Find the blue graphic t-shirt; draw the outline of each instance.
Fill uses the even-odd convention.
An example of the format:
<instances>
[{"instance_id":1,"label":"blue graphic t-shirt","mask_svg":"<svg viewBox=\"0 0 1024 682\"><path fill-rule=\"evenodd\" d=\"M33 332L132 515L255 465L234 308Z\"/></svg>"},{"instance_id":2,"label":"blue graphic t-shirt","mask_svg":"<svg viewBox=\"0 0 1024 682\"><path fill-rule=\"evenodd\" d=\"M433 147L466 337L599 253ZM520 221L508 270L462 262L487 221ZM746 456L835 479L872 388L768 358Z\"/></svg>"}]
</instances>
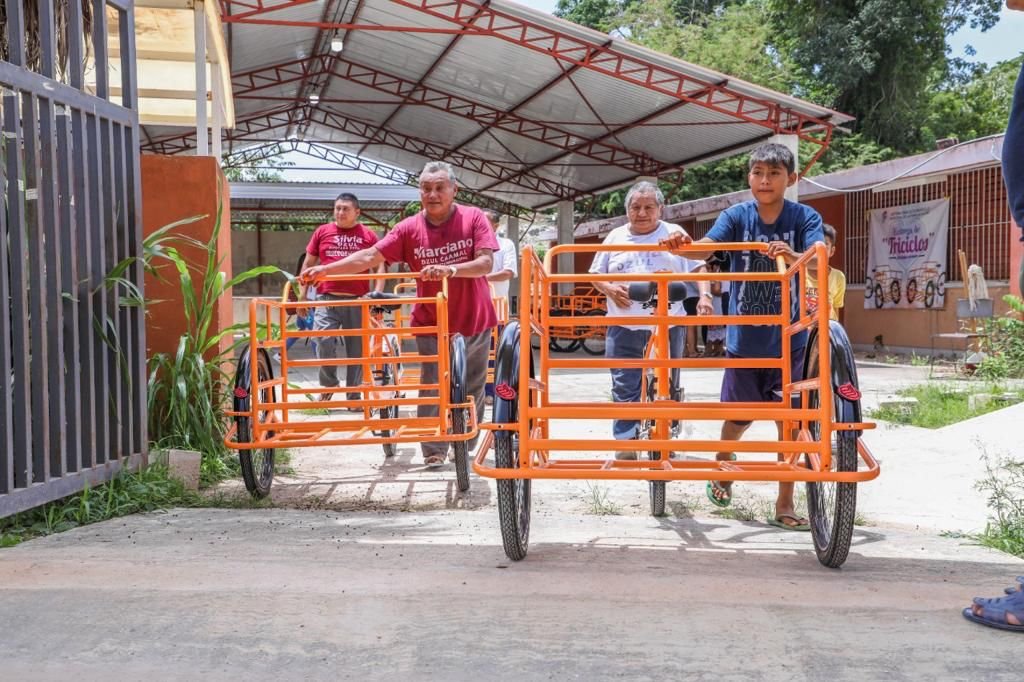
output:
<instances>
[{"instance_id":1,"label":"blue graphic t-shirt","mask_svg":"<svg viewBox=\"0 0 1024 682\"><path fill-rule=\"evenodd\" d=\"M786 200L782 212L774 224L766 225L759 216L756 201L749 201L731 207L721 213L707 235L708 239L718 242L761 242L782 241L788 243L795 252L802 253L819 241L824 242L821 216L812 207ZM765 357L776 358L781 357L781 329L777 324L765 325L731 325L727 327L727 351L734 355L751 358ZM777 282L733 282L729 299L730 315L777 314L781 309L781 285ZM776 264L764 253L750 251L731 251L730 256L730 272L776 272ZM795 279L791 287L791 306L794 322L798 313L798 287ZM806 331L792 337L792 349L804 348L806 342Z\"/></svg>"}]
</instances>

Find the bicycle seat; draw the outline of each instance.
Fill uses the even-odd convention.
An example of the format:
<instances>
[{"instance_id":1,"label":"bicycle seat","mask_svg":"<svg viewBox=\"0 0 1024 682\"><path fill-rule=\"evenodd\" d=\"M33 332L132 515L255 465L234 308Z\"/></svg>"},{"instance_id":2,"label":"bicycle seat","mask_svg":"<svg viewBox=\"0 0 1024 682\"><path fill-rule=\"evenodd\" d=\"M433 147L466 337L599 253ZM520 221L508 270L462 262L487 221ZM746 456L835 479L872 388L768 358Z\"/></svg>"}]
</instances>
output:
<instances>
[{"instance_id":1,"label":"bicycle seat","mask_svg":"<svg viewBox=\"0 0 1024 682\"><path fill-rule=\"evenodd\" d=\"M642 303L648 303L656 296L657 290L657 285L652 282L636 282L630 284L628 288L628 295L630 300ZM674 303L684 300L687 294L686 286L684 282L668 282L668 297L670 303Z\"/></svg>"},{"instance_id":2,"label":"bicycle seat","mask_svg":"<svg viewBox=\"0 0 1024 682\"><path fill-rule=\"evenodd\" d=\"M398 294L372 291L367 294L365 297L376 301L386 301L404 298ZM388 304L380 304L372 306L371 310L380 310L387 311L394 310L400 307L402 303Z\"/></svg>"}]
</instances>

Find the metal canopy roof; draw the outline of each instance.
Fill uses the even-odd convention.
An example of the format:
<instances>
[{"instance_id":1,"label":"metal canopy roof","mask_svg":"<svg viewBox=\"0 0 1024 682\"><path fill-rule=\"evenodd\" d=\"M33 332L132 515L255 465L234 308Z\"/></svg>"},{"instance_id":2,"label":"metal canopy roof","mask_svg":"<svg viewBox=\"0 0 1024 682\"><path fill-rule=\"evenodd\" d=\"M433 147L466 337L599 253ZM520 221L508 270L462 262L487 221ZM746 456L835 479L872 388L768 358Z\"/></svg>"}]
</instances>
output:
<instances>
[{"instance_id":1,"label":"metal canopy roof","mask_svg":"<svg viewBox=\"0 0 1024 682\"><path fill-rule=\"evenodd\" d=\"M380 209L401 209L411 202L420 200L416 188L400 185L336 183L231 182L230 187L232 208L253 209L268 207L301 210L316 210L330 213L336 197L343 192L353 193L358 199L361 209L369 210Z\"/></svg>"},{"instance_id":2,"label":"metal canopy roof","mask_svg":"<svg viewBox=\"0 0 1024 682\"><path fill-rule=\"evenodd\" d=\"M233 223L274 223L283 221L292 224L315 225L331 220L333 203L338 195L344 192L352 193L358 198L363 221L378 225L387 229L389 220L401 213L410 202L419 200L418 189L405 185L356 183L235 182L230 182L230 192Z\"/></svg>"},{"instance_id":3,"label":"metal canopy roof","mask_svg":"<svg viewBox=\"0 0 1024 682\"><path fill-rule=\"evenodd\" d=\"M825 149L834 126L852 120L846 115L723 75L503 0L220 0L223 21L228 28L237 127L226 136L233 153L283 140L315 143L416 174L427 160L446 159L459 169L461 185L484 195L531 208L547 207L562 199L576 199L630 183L640 176L668 175L690 165L738 153L777 133L792 133ZM151 128L147 148L172 154L192 147L195 135ZM341 52L330 49L334 38L344 40Z\"/></svg>"}]
</instances>

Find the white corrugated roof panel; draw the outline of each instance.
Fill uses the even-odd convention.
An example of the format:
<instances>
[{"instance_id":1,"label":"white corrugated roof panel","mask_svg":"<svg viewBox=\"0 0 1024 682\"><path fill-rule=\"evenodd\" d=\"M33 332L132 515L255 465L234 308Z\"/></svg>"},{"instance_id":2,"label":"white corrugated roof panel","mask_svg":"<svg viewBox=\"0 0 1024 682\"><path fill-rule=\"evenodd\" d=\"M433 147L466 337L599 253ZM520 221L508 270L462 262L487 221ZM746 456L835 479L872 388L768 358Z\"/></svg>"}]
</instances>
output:
<instances>
[{"instance_id":1,"label":"white corrugated roof panel","mask_svg":"<svg viewBox=\"0 0 1024 682\"><path fill-rule=\"evenodd\" d=\"M258 12L260 21L313 22L340 20L357 26L342 30L345 49L337 56L327 50L334 29L292 25L260 25L227 21L234 73L263 69L267 78L256 80L259 99L239 99L235 107L242 124L229 137L234 148L298 131L304 140L332 145L416 173L432 155L465 164L460 173L468 187L487 188L488 195L534 208L549 206L560 198L582 197L642 175L673 172L680 163L736 154L778 131L772 127L677 96L674 89L683 83L687 95L712 87L726 90L715 99L755 98L782 110L784 121L812 115L832 126L850 121L848 116L616 39L505 0L482 4L465 0L421 4L410 0L341 0L330 5L334 17L326 17L324 0L271 10L264 5L223 0L237 12ZM314 57L316 70L326 65L334 76L310 75L303 81L273 84L274 66ZM244 119L279 107L291 107L300 122L296 127L277 117L272 128L254 133ZM163 130L150 132L152 148L173 149L174 143L161 144ZM455 14L461 19L479 15L471 27L430 13ZM310 107L307 96L313 84L322 86L320 102ZM350 62L364 71L357 80L346 80ZM494 112L507 114L495 125ZM403 30L368 30L384 26Z\"/></svg>"}]
</instances>

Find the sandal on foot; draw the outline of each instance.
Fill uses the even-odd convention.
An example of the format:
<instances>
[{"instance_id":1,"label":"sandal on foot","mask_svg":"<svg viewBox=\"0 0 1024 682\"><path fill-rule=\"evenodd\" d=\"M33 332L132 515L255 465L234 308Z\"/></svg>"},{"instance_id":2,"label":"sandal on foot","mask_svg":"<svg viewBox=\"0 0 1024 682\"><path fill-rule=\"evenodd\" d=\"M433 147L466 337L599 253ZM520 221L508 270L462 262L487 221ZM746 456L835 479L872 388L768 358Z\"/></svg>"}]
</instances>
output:
<instances>
[{"instance_id":1,"label":"sandal on foot","mask_svg":"<svg viewBox=\"0 0 1024 682\"><path fill-rule=\"evenodd\" d=\"M731 489L726 487L717 481L707 481L706 492L709 499L714 505L720 508L725 508L731 505Z\"/></svg>"},{"instance_id":2,"label":"sandal on foot","mask_svg":"<svg viewBox=\"0 0 1024 682\"><path fill-rule=\"evenodd\" d=\"M728 507L731 503L732 494L731 490L732 482L707 481L706 492L709 499L714 505L720 508ZM718 461L734 461L738 458L735 453L731 453L729 457L723 460L715 459Z\"/></svg>"},{"instance_id":3,"label":"sandal on foot","mask_svg":"<svg viewBox=\"0 0 1024 682\"><path fill-rule=\"evenodd\" d=\"M424 461L425 466L429 468L436 468L444 465L445 461L445 457L438 455L432 455L426 457Z\"/></svg>"},{"instance_id":4,"label":"sandal on foot","mask_svg":"<svg viewBox=\"0 0 1024 682\"><path fill-rule=\"evenodd\" d=\"M964 609L962 613L964 617L976 623L1003 630L1018 632L1024 632L1024 591L1019 590L1009 596L992 600L976 599L973 605ZM1016 622L1010 622L1011 617Z\"/></svg>"},{"instance_id":5,"label":"sandal on foot","mask_svg":"<svg viewBox=\"0 0 1024 682\"><path fill-rule=\"evenodd\" d=\"M808 520L797 516L793 514L780 514L775 517L767 520L767 523L772 526L786 530L793 531L805 532L810 530L810 525ZM787 520L791 521L793 523L787 523Z\"/></svg>"},{"instance_id":6,"label":"sandal on foot","mask_svg":"<svg viewBox=\"0 0 1024 682\"><path fill-rule=\"evenodd\" d=\"M1017 585L1004 588L1004 595L1008 596L1018 594L1016 593L1024 591L1024 576L1018 576L1015 580L1017 581ZM994 597L992 598L975 598L974 603L980 604L993 602L1004 597Z\"/></svg>"}]
</instances>

